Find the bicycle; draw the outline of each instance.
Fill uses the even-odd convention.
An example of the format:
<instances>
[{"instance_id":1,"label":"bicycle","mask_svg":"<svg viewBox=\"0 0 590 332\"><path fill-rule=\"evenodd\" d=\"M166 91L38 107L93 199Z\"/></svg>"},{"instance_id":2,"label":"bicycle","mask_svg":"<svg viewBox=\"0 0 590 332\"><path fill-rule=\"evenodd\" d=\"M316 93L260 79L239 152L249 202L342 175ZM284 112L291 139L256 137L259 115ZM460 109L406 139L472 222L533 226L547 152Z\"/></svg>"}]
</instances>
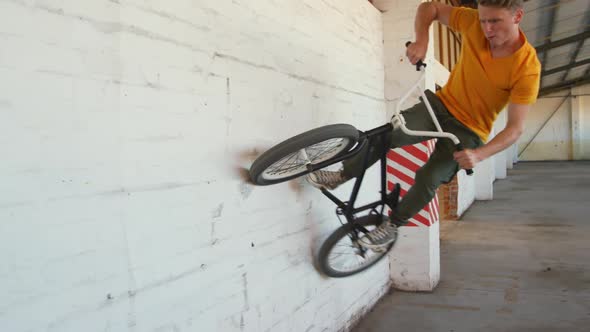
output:
<instances>
[{"instance_id":1,"label":"bicycle","mask_svg":"<svg viewBox=\"0 0 590 332\"><path fill-rule=\"evenodd\" d=\"M399 101L391 121L386 124L367 131L361 131L349 124L332 124L310 130L286 140L268 150L257 158L252 165L249 172L253 183L260 185L270 185L290 180L307 174L342 161L358 154L364 146L372 140L379 140L386 144L385 140L386 134L397 128L410 135L452 139L458 151L463 150L462 144L455 135L443 131L424 92L419 87L425 75L425 64L421 61L416 64L416 70L423 72L418 80ZM381 187L379 200L360 207L354 207L367 168L368 152L364 156L364 171L356 179L349 200L344 202L323 187L320 192L337 205L336 214L342 224L323 243L319 251L317 259L321 272L331 277L345 277L361 272L381 260L394 245L397 240L397 234L394 241L379 248L369 249L363 245L363 240L369 232L387 219L384 213L386 206L394 211L399 199L400 185L396 184L391 192L387 194L386 167L386 153L380 156ZM400 110L401 106L417 88L419 90L435 125L437 131L414 131L407 128ZM343 249L352 248L353 261L356 265L339 267L335 264L342 261ZM360 216L356 215L368 210L370 213ZM346 223L342 222L341 216L345 217ZM471 169L467 171L468 175L472 173Z\"/></svg>"}]
</instances>

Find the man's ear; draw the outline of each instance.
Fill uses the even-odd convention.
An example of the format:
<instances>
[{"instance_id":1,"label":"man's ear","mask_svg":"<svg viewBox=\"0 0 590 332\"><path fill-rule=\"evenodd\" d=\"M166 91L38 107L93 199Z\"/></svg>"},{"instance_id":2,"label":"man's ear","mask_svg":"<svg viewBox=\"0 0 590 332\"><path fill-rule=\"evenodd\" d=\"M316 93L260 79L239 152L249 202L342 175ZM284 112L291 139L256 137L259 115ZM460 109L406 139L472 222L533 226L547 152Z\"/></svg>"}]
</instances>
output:
<instances>
[{"instance_id":1,"label":"man's ear","mask_svg":"<svg viewBox=\"0 0 590 332\"><path fill-rule=\"evenodd\" d=\"M520 23L522 19L524 14L524 10L521 8L517 8L519 9L516 9L514 14L513 16L513 20L514 24L518 24Z\"/></svg>"}]
</instances>

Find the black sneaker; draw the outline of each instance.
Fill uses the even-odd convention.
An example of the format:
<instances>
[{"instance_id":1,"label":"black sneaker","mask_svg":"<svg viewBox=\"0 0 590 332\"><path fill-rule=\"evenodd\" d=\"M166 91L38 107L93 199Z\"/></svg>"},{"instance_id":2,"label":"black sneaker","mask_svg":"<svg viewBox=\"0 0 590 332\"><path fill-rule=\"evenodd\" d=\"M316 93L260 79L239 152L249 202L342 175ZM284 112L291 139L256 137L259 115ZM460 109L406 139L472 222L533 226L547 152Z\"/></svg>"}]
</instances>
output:
<instances>
[{"instance_id":1,"label":"black sneaker","mask_svg":"<svg viewBox=\"0 0 590 332\"><path fill-rule=\"evenodd\" d=\"M376 228L370 232L363 238L361 240L361 245L368 248L379 248L389 244L393 242L397 239L398 230L398 226L397 226L389 220L386 220L380 225Z\"/></svg>"}]
</instances>

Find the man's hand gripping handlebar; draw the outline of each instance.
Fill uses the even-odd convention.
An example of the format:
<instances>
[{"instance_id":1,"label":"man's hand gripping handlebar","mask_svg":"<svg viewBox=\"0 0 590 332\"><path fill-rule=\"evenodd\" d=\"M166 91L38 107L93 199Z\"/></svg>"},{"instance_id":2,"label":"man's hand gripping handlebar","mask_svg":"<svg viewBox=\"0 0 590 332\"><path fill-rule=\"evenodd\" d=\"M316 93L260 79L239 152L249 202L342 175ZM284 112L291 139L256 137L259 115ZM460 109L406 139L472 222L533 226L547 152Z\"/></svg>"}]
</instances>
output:
<instances>
[{"instance_id":1,"label":"man's hand gripping handlebar","mask_svg":"<svg viewBox=\"0 0 590 332\"><path fill-rule=\"evenodd\" d=\"M391 120L393 126L402 130L406 134L412 136L424 136L436 138L446 138L452 140L456 147L457 151L465 150L462 144L454 134L445 132L442 129L424 92L420 87L420 84L425 75L425 70L426 64L420 59L416 64L416 70L422 72L421 76L418 80L400 99ZM405 124L405 120L401 112L401 105L408 99L412 92L418 88L419 91L435 126L438 131L416 131L408 129ZM471 169L466 169L467 175L473 175L473 170ZM405 47L408 47L412 42L407 42Z\"/></svg>"}]
</instances>

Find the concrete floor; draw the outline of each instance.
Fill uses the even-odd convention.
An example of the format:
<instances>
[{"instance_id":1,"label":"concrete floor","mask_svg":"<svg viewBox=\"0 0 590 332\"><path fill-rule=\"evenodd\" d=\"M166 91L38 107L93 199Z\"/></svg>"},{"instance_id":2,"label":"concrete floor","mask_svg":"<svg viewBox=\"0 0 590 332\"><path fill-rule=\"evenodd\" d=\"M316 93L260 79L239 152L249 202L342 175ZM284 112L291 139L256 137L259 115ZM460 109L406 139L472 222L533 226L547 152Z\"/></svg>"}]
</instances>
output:
<instances>
[{"instance_id":1,"label":"concrete floor","mask_svg":"<svg viewBox=\"0 0 590 332\"><path fill-rule=\"evenodd\" d=\"M354 332L415 331L526 331L590 331L590 162L519 162L508 174L508 179L495 181L493 201L476 201L459 222L444 222L441 226L441 281L433 293L414 293L393 291L379 302L369 315L360 322Z\"/></svg>"}]
</instances>

